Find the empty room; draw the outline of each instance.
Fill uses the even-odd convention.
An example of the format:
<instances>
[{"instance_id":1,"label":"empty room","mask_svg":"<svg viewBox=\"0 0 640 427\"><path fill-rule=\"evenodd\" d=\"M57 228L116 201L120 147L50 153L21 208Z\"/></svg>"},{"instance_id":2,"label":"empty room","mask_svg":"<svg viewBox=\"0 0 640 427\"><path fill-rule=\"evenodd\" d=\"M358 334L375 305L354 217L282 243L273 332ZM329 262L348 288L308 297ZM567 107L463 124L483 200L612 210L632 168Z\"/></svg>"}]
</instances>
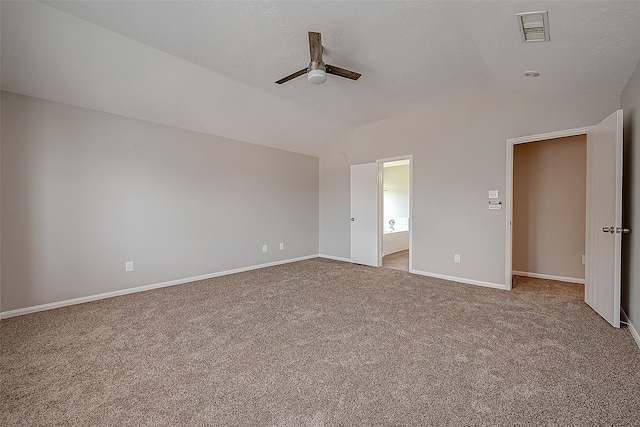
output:
<instances>
[{"instance_id":1,"label":"empty room","mask_svg":"<svg viewBox=\"0 0 640 427\"><path fill-rule=\"evenodd\" d=\"M591 425L638 425L640 414L640 142L640 1L27 1L0 1L0 426L76 426Z\"/></svg>"}]
</instances>

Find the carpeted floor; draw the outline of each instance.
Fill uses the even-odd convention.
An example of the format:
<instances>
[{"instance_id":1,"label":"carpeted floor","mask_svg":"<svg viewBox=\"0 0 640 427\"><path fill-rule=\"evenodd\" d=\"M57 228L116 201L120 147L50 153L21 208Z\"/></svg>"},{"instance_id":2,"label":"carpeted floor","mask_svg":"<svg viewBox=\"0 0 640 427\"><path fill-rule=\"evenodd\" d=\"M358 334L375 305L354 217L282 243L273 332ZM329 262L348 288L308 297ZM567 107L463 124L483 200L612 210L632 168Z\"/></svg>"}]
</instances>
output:
<instances>
[{"instance_id":1,"label":"carpeted floor","mask_svg":"<svg viewBox=\"0 0 640 427\"><path fill-rule=\"evenodd\" d=\"M0 322L1 426L203 426L456 425L573 425L577 426L640 425L640 352L627 329L613 329L582 302L582 285L516 278L514 290L509 292L427 278L391 269L378 269L321 259L310 260L7 319Z\"/></svg>"}]
</instances>

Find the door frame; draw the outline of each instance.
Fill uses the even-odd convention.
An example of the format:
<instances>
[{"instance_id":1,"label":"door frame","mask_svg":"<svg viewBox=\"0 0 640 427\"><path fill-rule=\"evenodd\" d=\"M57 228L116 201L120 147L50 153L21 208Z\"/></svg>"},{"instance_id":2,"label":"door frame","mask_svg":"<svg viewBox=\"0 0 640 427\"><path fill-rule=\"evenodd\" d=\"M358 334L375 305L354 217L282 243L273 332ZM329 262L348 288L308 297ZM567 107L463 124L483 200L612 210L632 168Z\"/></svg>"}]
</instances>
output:
<instances>
[{"instance_id":1,"label":"door frame","mask_svg":"<svg viewBox=\"0 0 640 427\"><path fill-rule=\"evenodd\" d=\"M515 145L565 137L581 135L585 135L591 130L593 126L584 127L564 130L533 135L507 139L506 142L506 176L505 229L505 286L507 290L512 290L512 280L513 270L512 266L513 236L513 229L512 225L513 219L513 210L512 206L513 200L513 165L514 149Z\"/></svg>"},{"instance_id":2,"label":"door frame","mask_svg":"<svg viewBox=\"0 0 640 427\"><path fill-rule=\"evenodd\" d=\"M409 155L398 156L376 160L378 167L378 225L377 229L378 233L378 265L382 267L382 261L383 229L382 225L384 220L384 211L383 164L387 162L402 160L409 160L409 272L412 272L413 247L412 249L413 235L413 224L412 226L413 216L412 212L413 208L413 154L407 154Z\"/></svg>"}]
</instances>

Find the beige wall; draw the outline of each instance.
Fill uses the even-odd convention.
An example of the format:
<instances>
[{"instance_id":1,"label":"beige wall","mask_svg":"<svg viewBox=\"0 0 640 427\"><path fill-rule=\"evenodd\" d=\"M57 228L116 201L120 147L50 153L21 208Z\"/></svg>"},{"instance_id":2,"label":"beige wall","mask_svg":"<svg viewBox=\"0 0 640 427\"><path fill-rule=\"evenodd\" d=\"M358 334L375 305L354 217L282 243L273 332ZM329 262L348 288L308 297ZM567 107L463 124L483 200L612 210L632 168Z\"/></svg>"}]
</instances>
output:
<instances>
[{"instance_id":1,"label":"beige wall","mask_svg":"<svg viewBox=\"0 0 640 427\"><path fill-rule=\"evenodd\" d=\"M316 254L318 250L318 158L260 146L29 97L3 92L1 132L2 260L2 312L37 305ZM124 273L124 261L134 261L134 272ZM262 253L262 244L268 244L269 252ZM283 252L278 249L281 241L285 246Z\"/></svg>"},{"instance_id":2,"label":"beige wall","mask_svg":"<svg viewBox=\"0 0 640 427\"><path fill-rule=\"evenodd\" d=\"M516 145L514 149L513 178L513 271L531 273L583 280L585 271L581 258L584 253L585 240L586 176L586 135L577 136Z\"/></svg>"},{"instance_id":3,"label":"beige wall","mask_svg":"<svg viewBox=\"0 0 640 427\"><path fill-rule=\"evenodd\" d=\"M499 190L503 202L506 183L506 140L510 138L594 125L620 107L620 97L572 96L566 94L501 90L489 90L442 98L432 106L402 116L365 126L328 146L320 158L320 253L347 258L350 252L349 189L349 166L413 153L412 245L414 270L499 285L505 284L505 210L489 210L487 190ZM462 263L453 263L454 254L460 254Z\"/></svg>"},{"instance_id":4,"label":"beige wall","mask_svg":"<svg viewBox=\"0 0 640 427\"><path fill-rule=\"evenodd\" d=\"M621 106L624 111L624 139L625 149L623 190L624 188L623 209L624 226L631 229L631 233L623 236L623 274L622 305L636 331L640 334L640 63L636 68L621 97Z\"/></svg>"}]
</instances>

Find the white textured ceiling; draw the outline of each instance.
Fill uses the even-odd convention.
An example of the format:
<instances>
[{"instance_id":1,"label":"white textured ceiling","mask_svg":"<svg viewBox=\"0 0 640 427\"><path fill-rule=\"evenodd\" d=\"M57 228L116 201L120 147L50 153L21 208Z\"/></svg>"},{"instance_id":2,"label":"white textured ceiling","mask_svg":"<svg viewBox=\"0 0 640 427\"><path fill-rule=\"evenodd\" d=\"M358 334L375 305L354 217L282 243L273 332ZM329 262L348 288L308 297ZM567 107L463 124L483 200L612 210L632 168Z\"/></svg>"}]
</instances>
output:
<instances>
[{"instance_id":1,"label":"white textured ceiling","mask_svg":"<svg viewBox=\"0 0 640 427\"><path fill-rule=\"evenodd\" d=\"M316 154L324 141L365 124L427 106L444 96L462 91L496 88L620 95L640 58L640 1L481 1L379 2L357 1L320 2L106 1L38 2L2 3L2 89L310 154ZM323 86L309 85L303 76L280 86L273 82L306 66L309 60L307 31L322 32L325 62L362 73L358 82L331 76ZM552 42L523 44L517 25L516 13L548 9ZM524 70L539 70L543 76L534 80L523 77Z\"/></svg>"}]
</instances>

